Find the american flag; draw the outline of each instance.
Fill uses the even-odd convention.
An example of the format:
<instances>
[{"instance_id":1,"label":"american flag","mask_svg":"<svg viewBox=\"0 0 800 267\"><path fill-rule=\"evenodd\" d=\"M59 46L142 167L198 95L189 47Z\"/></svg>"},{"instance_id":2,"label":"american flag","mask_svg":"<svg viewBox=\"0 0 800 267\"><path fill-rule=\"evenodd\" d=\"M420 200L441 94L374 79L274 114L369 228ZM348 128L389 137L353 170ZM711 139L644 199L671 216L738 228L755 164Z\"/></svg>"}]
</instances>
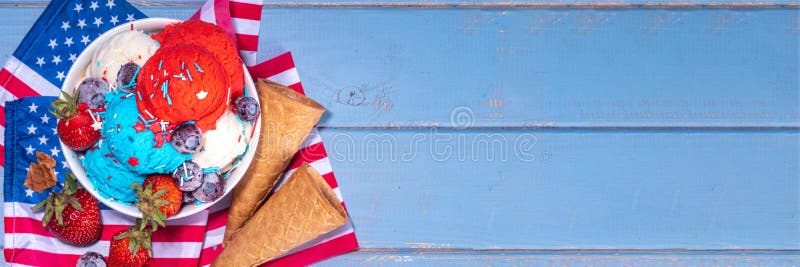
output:
<instances>
[{"instance_id":1,"label":"american flag","mask_svg":"<svg viewBox=\"0 0 800 267\"><path fill-rule=\"evenodd\" d=\"M6 263L16 266L40 266L74 264L78 256L89 250L107 254L109 241L114 233L132 224L132 219L101 205L104 229L100 242L88 247L76 247L63 244L41 227L41 213L30 212L30 207L45 197L48 192L36 193L22 186L30 162L35 160L34 151L41 151L53 156L60 163L56 168L61 183L67 170L55 134L55 118L45 112L58 92L64 77L78 54L98 35L117 25L146 16L124 0L91 1L87 0L53 1L44 11L0 73L0 132L9 129L0 140L0 167L4 167L4 207L5 239L4 256ZM260 64L256 64L262 0L209 0L191 18L219 24L236 38L244 63L249 66L253 77L266 78L304 92L290 53L282 52ZM221 251L220 245L227 219L227 202L223 201L207 211L185 218L169 222L167 228L157 231L153 238L154 256L152 266L208 266ZM350 224L294 250L290 254L267 264L278 266L295 266L308 264L356 249L358 244ZM315 128L290 166L290 173L304 160L321 173L341 199L341 195L319 134ZM10 145L7 150L3 149L6 139Z\"/></svg>"}]
</instances>

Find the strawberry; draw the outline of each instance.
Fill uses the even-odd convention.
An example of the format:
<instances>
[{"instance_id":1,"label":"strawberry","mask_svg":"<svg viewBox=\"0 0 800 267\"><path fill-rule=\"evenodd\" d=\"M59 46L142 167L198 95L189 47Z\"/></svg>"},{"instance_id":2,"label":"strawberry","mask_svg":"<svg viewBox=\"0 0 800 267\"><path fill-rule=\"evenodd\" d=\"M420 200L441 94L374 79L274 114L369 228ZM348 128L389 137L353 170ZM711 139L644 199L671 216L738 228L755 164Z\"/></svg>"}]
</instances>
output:
<instances>
[{"instance_id":1,"label":"strawberry","mask_svg":"<svg viewBox=\"0 0 800 267\"><path fill-rule=\"evenodd\" d=\"M93 197L77 183L74 176L70 173L68 173L61 192L56 193L52 193L43 201L31 208L34 210L38 210L44 207L45 209L42 221L43 226L51 232L57 238L67 243L75 245L88 245L93 243L99 239L102 231L102 225L100 211L97 200Z\"/></svg>"},{"instance_id":2,"label":"strawberry","mask_svg":"<svg viewBox=\"0 0 800 267\"><path fill-rule=\"evenodd\" d=\"M144 183L144 188L137 183L130 186L136 190L136 194L140 201L136 205L143 214L142 218L146 222L151 221L154 232L156 228L156 224L164 226L164 220L174 215L179 211L183 198L183 193L177 185L171 175L161 174L155 174L147 177Z\"/></svg>"},{"instance_id":3,"label":"strawberry","mask_svg":"<svg viewBox=\"0 0 800 267\"><path fill-rule=\"evenodd\" d=\"M77 97L73 97L63 91L63 99L57 99L51 104L55 111L50 112L59 119L57 126L57 132L62 142L75 151L82 151L88 149L100 139L100 122L95 120L88 111L88 104L77 104Z\"/></svg>"},{"instance_id":4,"label":"strawberry","mask_svg":"<svg viewBox=\"0 0 800 267\"><path fill-rule=\"evenodd\" d=\"M144 229L146 224L140 219L138 219L136 225L131 227L127 230L122 230L114 234L110 244L108 256L108 267L138 267L146 265L149 261L152 255L151 242L152 233Z\"/></svg>"}]
</instances>

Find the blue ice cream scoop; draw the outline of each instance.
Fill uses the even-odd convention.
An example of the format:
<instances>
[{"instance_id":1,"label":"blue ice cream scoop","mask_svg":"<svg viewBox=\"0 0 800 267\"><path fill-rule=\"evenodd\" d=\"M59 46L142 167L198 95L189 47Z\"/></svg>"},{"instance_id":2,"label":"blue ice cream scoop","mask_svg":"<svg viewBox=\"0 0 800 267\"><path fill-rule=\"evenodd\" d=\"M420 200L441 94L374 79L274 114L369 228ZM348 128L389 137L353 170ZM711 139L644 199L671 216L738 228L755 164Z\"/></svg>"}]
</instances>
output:
<instances>
[{"instance_id":1,"label":"blue ice cream scoop","mask_svg":"<svg viewBox=\"0 0 800 267\"><path fill-rule=\"evenodd\" d=\"M148 116L140 114L137 108L136 99L129 94L118 92L111 92L106 95L107 102L106 111L103 115L103 126L101 134L105 137L104 145L108 145L111 152L119 161L138 174L171 173L182 163L191 158L191 154L181 154L169 143L165 141L158 147L155 138L155 133L141 121Z\"/></svg>"},{"instance_id":2,"label":"blue ice cream scoop","mask_svg":"<svg viewBox=\"0 0 800 267\"><path fill-rule=\"evenodd\" d=\"M130 184L137 183L142 184L147 176L134 173L120 162L113 157L107 146L101 145L95 149L91 149L87 151L85 156L82 160L83 166L85 167L88 178L102 197L121 203L132 203L137 202L134 190L130 188Z\"/></svg>"},{"instance_id":3,"label":"blue ice cream scoop","mask_svg":"<svg viewBox=\"0 0 800 267\"><path fill-rule=\"evenodd\" d=\"M139 114L135 97L123 92L108 92L105 97L106 103L106 110L101 116L103 120L102 132L103 138L97 145L98 147L87 152L83 162L89 178L104 196L128 202L135 201L135 197L130 185L134 182L141 182L147 174L162 173L171 173L184 162L191 158L192 154L181 154L168 142L164 141L162 145L158 146L155 140L156 134L145 125L144 116Z\"/></svg>"}]
</instances>

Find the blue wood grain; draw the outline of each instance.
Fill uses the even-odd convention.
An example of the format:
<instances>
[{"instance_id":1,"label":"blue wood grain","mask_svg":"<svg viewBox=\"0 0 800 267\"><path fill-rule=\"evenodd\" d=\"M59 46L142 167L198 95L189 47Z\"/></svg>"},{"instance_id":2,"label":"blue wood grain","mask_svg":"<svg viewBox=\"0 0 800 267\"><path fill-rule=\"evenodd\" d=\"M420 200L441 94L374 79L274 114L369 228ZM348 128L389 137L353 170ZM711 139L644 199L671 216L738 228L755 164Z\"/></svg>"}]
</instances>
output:
<instances>
[{"instance_id":1,"label":"blue wood grain","mask_svg":"<svg viewBox=\"0 0 800 267\"><path fill-rule=\"evenodd\" d=\"M693 6L719 6L756 7L789 5L794 6L798 5L798 1L788 0L759 0L755 1L741 0L627 0L623 1L611 0L517 0L513 1L501 0L289 0L265 1L266 7L280 7L284 6L301 7L362 7L366 6L397 7L434 7L438 8L459 7L472 7L476 8L495 7L527 7L570 6L580 6L584 7L597 6L619 6L638 7L642 5L660 7L665 6L679 6L685 8L693 8ZM198 6L205 2L204 0L129 0L136 6ZM49 0L1 0L0 5L45 5Z\"/></svg>"},{"instance_id":2,"label":"blue wood grain","mask_svg":"<svg viewBox=\"0 0 800 267\"><path fill-rule=\"evenodd\" d=\"M456 107L467 106L473 111L476 126L554 126L558 127L609 126L635 127L650 126L800 126L800 85L796 76L800 71L800 27L797 10L512 10L266 9L264 14L262 51L267 53L279 46L292 48L303 80L311 96L321 100L331 111L321 125L335 127L372 126L449 126L451 114Z\"/></svg>"},{"instance_id":3,"label":"blue wood grain","mask_svg":"<svg viewBox=\"0 0 800 267\"><path fill-rule=\"evenodd\" d=\"M350 9L278 8L264 10L261 59L288 48L294 52L301 76L310 95L331 110L320 124L325 127L451 127L451 116L464 109L474 126L512 127L800 127L800 84L796 76L800 71L800 43L800 9L770 10L588 10ZM5 19L9 28L0 44L5 58L22 37L40 8L14 8ZM150 16L188 17L195 7L160 8L144 8Z\"/></svg>"},{"instance_id":4,"label":"blue wood grain","mask_svg":"<svg viewBox=\"0 0 800 267\"><path fill-rule=\"evenodd\" d=\"M422 265L667 265L797 265L797 251L759 254L752 249L800 250L800 80L800 29L798 9L619 9L309 8L264 8L262 59L286 47L293 50L307 92L330 110L321 126L331 159L363 247L377 249L336 258L329 264ZM42 9L40 1L0 1L0 19L4 38L0 38L0 60L6 60ZM566 255L555 251L532 253L530 249L598 249L744 249L731 254L659 252ZM197 1L138 1L147 15L184 18L194 13ZM500 2L446 1L433 2L396 0L370 3L473 4ZM361 4L357 1L314 2L299 0L300 5ZM467 125L484 129L454 130L433 128ZM505 139L507 149L488 152L487 144L500 145ZM443 153L450 143L450 157L431 154L432 150ZM450 139L431 148L433 137ZM789 1L750 2L745 4L793 3ZM573 130L533 129L539 127L565 127ZM503 252L475 252L471 249L495 249ZM32 7L11 7L17 3L39 5ZM621 3L679 3L634 1ZM603 130L623 126L628 130ZM525 249L517 254L507 249Z\"/></svg>"},{"instance_id":5,"label":"blue wood grain","mask_svg":"<svg viewBox=\"0 0 800 267\"><path fill-rule=\"evenodd\" d=\"M676 251L650 252L612 252L562 251L523 252L513 251L453 251L435 252L415 250L405 251L382 250L376 251L367 249L362 251L340 256L315 265L318 266L469 266L597 266L618 267L641 266L721 266L740 267L763 266L795 266L800 265L800 255L795 252L698 252Z\"/></svg>"},{"instance_id":6,"label":"blue wood grain","mask_svg":"<svg viewBox=\"0 0 800 267\"><path fill-rule=\"evenodd\" d=\"M670 249L800 249L800 134L796 131L491 131L449 131L345 130L323 129L322 134L362 245L366 247L394 248L549 249Z\"/></svg>"}]
</instances>

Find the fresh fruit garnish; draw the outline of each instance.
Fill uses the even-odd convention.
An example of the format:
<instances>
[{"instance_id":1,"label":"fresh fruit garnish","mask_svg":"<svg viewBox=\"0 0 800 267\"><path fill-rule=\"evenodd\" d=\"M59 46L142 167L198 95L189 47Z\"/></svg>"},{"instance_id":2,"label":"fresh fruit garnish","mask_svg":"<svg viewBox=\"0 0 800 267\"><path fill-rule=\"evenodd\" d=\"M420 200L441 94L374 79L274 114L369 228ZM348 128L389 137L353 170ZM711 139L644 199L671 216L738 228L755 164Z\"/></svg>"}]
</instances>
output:
<instances>
[{"instance_id":1,"label":"fresh fruit garnish","mask_svg":"<svg viewBox=\"0 0 800 267\"><path fill-rule=\"evenodd\" d=\"M193 192L186 192L183 194L183 198L182 202L186 204L190 204L195 202L196 199L194 197L192 193Z\"/></svg>"},{"instance_id":2,"label":"fresh fruit garnish","mask_svg":"<svg viewBox=\"0 0 800 267\"><path fill-rule=\"evenodd\" d=\"M242 120L249 121L253 121L257 119L260 112L260 107L258 103L255 98L247 96L241 96L234 101L234 109L236 113Z\"/></svg>"},{"instance_id":3,"label":"fresh fruit garnish","mask_svg":"<svg viewBox=\"0 0 800 267\"><path fill-rule=\"evenodd\" d=\"M203 179L203 172L200 166L196 163L190 160L185 162L180 166L173 172L172 176L179 188L183 191L193 191L200 187L202 183Z\"/></svg>"},{"instance_id":4,"label":"fresh fruit garnish","mask_svg":"<svg viewBox=\"0 0 800 267\"><path fill-rule=\"evenodd\" d=\"M93 77L88 77L81 82L77 87L77 91L78 101L79 104L87 104L90 109L94 109L99 108L105 105L105 94L109 92L109 85L106 81Z\"/></svg>"},{"instance_id":5,"label":"fresh fruit garnish","mask_svg":"<svg viewBox=\"0 0 800 267\"><path fill-rule=\"evenodd\" d=\"M106 262L104 256L96 252L89 251L91 252L87 252L80 257L76 264L76 267L107 267Z\"/></svg>"},{"instance_id":6,"label":"fresh fruit garnish","mask_svg":"<svg viewBox=\"0 0 800 267\"><path fill-rule=\"evenodd\" d=\"M173 179L171 175L163 174L155 174L147 177L144 183L144 188L135 182L131 187L135 189L137 197L140 202L135 204L143 214L142 218L145 223L150 222L155 232L156 225L165 226L164 221L168 218L176 214L179 210L183 199L182 192Z\"/></svg>"},{"instance_id":7,"label":"fresh fruit garnish","mask_svg":"<svg viewBox=\"0 0 800 267\"><path fill-rule=\"evenodd\" d=\"M194 124L186 123L182 123L174 129L171 138L171 142L177 151L184 154L191 154L196 152L200 150L202 146L202 139L203 135L200 128Z\"/></svg>"},{"instance_id":8,"label":"fresh fruit garnish","mask_svg":"<svg viewBox=\"0 0 800 267\"><path fill-rule=\"evenodd\" d=\"M42 223L55 237L67 243L75 245L88 245L93 243L100 238L102 227L100 211L97 200L78 184L72 174L68 173L61 192L56 193L52 193L43 201L32 207L33 210L38 210L45 207Z\"/></svg>"},{"instance_id":9,"label":"fresh fruit garnish","mask_svg":"<svg viewBox=\"0 0 800 267\"><path fill-rule=\"evenodd\" d=\"M114 234L113 238L111 241L109 249L108 266L119 267L138 267L145 266L149 261L152 254L151 238L152 233L144 229L146 223L142 219L137 219L136 225L131 227L127 230L122 230Z\"/></svg>"},{"instance_id":10,"label":"fresh fruit garnish","mask_svg":"<svg viewBox=\"0 0 800 267\"><path fill-rule=\"evenodd\" d=\"M75 151L84 151L96 143L100 138L100 122L95 120L87 111L89 105L85 104L78 104L75 98L65 92L62 92L64 99L56 99L51 105L56 110L50 112L59 119L57 126L57 132L61 141Z\"/></svg>"},{"instance_id":11,"label":"fresh fruit garnish","mask_svg":"<svg viewBox=\"0 0 800 267\"><path fill-rule=\"evenodd\" d=\"M121 66L121 67L117 75L116 85L117 83L117 89L127 93L131 93L136 89L135 79L138 71L140 67L136 63L130 62Z\"/></svg>"},{"instance_id":12,"label":"fresh fruit garnish","mask_svg":"<svg viewBox=\"0 0 800 267\"><path fill-rule=\"evenodd\" d=\"M202 185L199 188L192 192L193 196L198 200L204 202L210 202L215 200L223 195L225 191L225 181L219 173L215 172L211 172L209 173L204 173Z\"/></svg>"}]
</instances>

